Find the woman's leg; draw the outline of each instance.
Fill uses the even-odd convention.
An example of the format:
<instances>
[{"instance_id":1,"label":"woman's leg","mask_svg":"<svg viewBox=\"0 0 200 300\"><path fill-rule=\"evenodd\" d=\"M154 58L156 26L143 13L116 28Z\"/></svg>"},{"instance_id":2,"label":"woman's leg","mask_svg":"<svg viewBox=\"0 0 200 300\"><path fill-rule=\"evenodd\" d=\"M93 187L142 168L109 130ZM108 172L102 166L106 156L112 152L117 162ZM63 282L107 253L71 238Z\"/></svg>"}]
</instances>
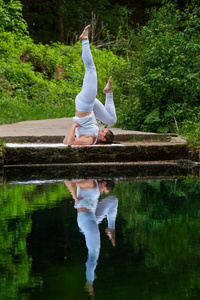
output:
<instances>
[{"instance_id":1,"label":"woman's leg","mask_svg":"<svg viewBox=\"0 0 200 300\"><path fill-rule=\"evenodd\" d=\"M110 77L106 86L103 91L106 95L105 106L97 99L95 99L94 107L93 110L96 118L102 122L110 126L112 126L116 123L117 119L115 107L113 99L112 86L112 77Z\"/></svg>"},{"instance_id":2,"label":"woman's leg","mask_svg":"<svg viewBox=\"0 0 200 300\"><path fill-rule=\"evenodd\" d=\"M96 118L100 121L107 125L112 126L116 123L117 119L114 102L113 101L112 93L108 94L106 94L106 99L105 106L97 99L95 99L94 107L93 110Z\"/></svg>"},{"instance_id":3,"label":"woman's leg","mask_svg":"<svg viewBox=\"0 0 200 300\"><path fill-rule=\"evenodd\" d=\"M93 111L93 107L95 99L97 92L97 75L95 66L93 60L89 44L88 36L88 33L89 27L87 26L84 30L84 31L82 35L81 34L80 39L82 42L82 57L85 67L85 74L84 78L81 92L77 95L75 103L76 103L76 109L80 111L89 112ZM84 35L85 32L87 35L86 34Z\"/></svg>"}]
</instances>

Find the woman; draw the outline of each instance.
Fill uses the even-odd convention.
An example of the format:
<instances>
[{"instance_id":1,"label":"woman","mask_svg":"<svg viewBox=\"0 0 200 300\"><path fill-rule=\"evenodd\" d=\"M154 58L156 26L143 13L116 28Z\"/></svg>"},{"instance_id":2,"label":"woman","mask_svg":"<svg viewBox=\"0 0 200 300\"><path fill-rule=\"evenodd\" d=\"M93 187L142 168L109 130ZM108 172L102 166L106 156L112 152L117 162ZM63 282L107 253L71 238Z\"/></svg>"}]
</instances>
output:
<instances>
[{"instance_id":1,"label":"woman","mask_svg":"<svg viewBox=\"0 0 200 300\"><path fill-rule=\"evenodd\" d=\"M106 99L105 106L96 98L97 90L97 75L95 67L90 49L88 36L91 25L85 27L83 32L79 38L82 43L82 58L86 69L81 92L77 96L75 100L76 111L73 124L71 128L63 141L64 144L71 145L90 145L98 143L112 143L114 138L113 133L109 130L99 130L97 123L96 118L102 122L106 124L111 126L116 123L116 115L115 108L113 100L112 85L112 77L110 77L106 86L103 91L106 95Z\"/></svg>"}]
</instances>

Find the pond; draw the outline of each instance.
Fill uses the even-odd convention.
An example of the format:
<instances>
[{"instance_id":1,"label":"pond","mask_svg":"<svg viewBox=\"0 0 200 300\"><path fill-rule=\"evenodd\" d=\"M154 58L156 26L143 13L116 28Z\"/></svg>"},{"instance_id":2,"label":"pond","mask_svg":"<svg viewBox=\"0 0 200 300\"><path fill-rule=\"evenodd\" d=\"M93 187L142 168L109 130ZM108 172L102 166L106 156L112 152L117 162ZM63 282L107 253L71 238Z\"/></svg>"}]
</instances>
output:
<instances>
[{"instance_id":1,"label":"pond","mask_svg":"<svg viewBox=\"0 0 200 300\"><path fill-rule=\"evenodd\" d=\"M200 299L200 180L193 176L187 176L167 177L163 179L149 178L133 178L114 175L108 179L92 177L88 178L40 179L40 173L31 180L10 180L0 187L0 250L0 299L44 300L85 299L167 299Z\"/></svg>"}]
</instances>

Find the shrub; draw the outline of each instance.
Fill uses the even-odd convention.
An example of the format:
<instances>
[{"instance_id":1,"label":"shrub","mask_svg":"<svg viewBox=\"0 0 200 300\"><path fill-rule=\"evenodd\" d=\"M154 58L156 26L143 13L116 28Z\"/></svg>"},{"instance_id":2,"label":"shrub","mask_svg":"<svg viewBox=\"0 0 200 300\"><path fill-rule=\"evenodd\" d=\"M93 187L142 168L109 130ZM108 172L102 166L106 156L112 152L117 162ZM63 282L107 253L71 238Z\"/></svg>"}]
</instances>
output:
<instances>
[{"instance_id":1,"label":"shrub","mask_svg":"<svg viewBox=\"0 0 200 300\"><path fill-rule=\"evenodd\" d=\"M200 62L199 58L200 52L200 30L199 7L185 9L182 13L174 4L169 3L159 9L153 8L150 13L150 21L136 34L134 38L136 42L135 49L131 52L129 66L123 73L124 87L124 101L121 107L121 114L119 119L119 123L127 128L148 131L161 132L178 131L181 124L186 118L190 118L194 107L198 106L200 94L200 81L199 72Z\"/></svg>"},{"instance_id":2,"label":"shrub","mask_svg":"<svg viewBox=\"0 0 200 300\"><path fill-rule=\"evenodd\" d=\"M2 61L0 68L0 106L2 113L0 119L1 124L23 120L68 117L73 117L75 108L74 101L76 95L80 92L85 71L81 56L81 43L79 42L72 46L68 46L58 43L51 45L34 44L29 38L21 38L20 42L17 42L10 33L0 32L1 43L0 50ZM97 65L99 87L99 91L98 95L100 100L104 101L104 96L102 90L111 74L115 78L114 73L119 72L121 68L125 63L123 59L118 57L108 50L98 50L93 45L92 49L94 60ZM116 80L115 86L118 84Z\"/></svg>"},{"instance_id":3,"label":"shrub","mask_svg":"<svg viewBox=\"0 0 200 300\"><path fill-rule=\"evenodd\" d=\"M5 3L5 1L1 0L0 1L0 29L9 32L11 32L19 36L23 34L28 33L27 30L27 24L24 20L22 16L22 5L20 1L16 0L12 1L12 0Z\"/></svg>"}]
</instances>

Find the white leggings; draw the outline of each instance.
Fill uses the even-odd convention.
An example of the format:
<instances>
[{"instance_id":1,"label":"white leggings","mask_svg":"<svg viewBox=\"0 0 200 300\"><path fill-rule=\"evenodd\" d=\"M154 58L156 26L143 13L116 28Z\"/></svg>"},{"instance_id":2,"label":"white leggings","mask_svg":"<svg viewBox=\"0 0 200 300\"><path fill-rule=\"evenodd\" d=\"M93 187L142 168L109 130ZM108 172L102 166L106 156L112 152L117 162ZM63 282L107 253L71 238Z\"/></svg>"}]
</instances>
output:
<instances>
[{"instance_id":1,"label":"white leggings","mask_svg":"<svg viewBox=\"0 0 200 300\"><path fill-rule=\"evenodd\" d=\"M75 100L76 110L80 111L89 112L94 112L96 118L102 122L106 124L111 126L115 124L117 119L116 114L115 107L113 99L113 93L107 93L106 96L105 106L96 98L97 90L97 77L96 68L93 61L92 55L90 49L88 40L84 40L82 43L82 57L85 67L85 74L84 78L81 92L77 96Z\"/></svg>"}]
</instances>

